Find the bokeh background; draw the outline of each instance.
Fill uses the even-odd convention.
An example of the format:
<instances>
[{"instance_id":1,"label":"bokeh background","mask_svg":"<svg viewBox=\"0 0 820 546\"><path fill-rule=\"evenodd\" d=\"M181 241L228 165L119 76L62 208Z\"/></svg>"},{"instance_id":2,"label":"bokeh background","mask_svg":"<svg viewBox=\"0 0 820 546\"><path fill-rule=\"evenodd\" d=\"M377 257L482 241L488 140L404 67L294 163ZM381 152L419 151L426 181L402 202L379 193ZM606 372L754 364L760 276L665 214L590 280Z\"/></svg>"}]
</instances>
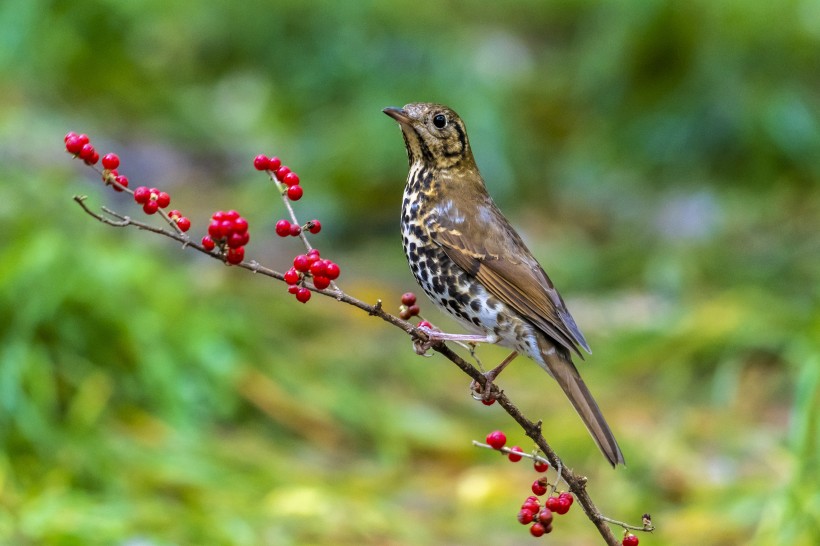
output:
<instances>
[{"instance_id":1,"label":"bokeh background","mask_svg":"<svg viewBox=\"0 0 820 546\"><path fill-rule=\"evenodd\" d=\"M417 358L404 333L323 297L301 306L276 282L219 264L147 234L104 227L81 212L71 196L86 193L90 203L141 215L128 198L103 187L94 173L63 152L62 136L69 130L89 133L100 152L118 151L131 183L161 186L193 221L192 234L201 235L212 211L236 207L251 222L250 256L283 271L300 246L274 236L273 225L285 212L272 186L250 164L255 153L277 154L301 176L306 193L296 207L300 216L325 222L315 244L343 267L340 285L352 295L396 309L401 292L416 288L401 252L396 223L407 162L398 128L380 109L423 99L449 104L465 118L487 186L557 283L595 352L581 368L625 450L627 468L609 469L556 386L535 365L518 360L499 382L532 418L543 418L547 439L576 470L589 476L591 493L606 515L634 522L650 511L659 530L640 539L645 545L816 544L820 536L820 221L820 1L523 1L242 2L5 0L0 6L0 527L0 544L96 545L513 544L536 542L514 517L536 473L469 444L497 427L526 450L532 447L500 409L471 401L467 378L441 357ZM601 539L578 509L559 519L549 544L598 545ZM505 353L487 346L478 355L490 365ZM424 304L426 317L452 330L446 318Z\"/></svg>"}]
</instances>

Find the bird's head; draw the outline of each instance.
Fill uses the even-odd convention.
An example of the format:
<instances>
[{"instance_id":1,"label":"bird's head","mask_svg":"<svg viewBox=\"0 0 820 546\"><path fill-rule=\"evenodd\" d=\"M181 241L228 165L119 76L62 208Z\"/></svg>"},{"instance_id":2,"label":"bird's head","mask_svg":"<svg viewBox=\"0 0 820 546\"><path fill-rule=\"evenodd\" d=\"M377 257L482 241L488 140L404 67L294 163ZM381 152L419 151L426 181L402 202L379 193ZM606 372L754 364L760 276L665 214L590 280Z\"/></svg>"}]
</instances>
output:
<instances>
[{"instance_id":1,"label":"bird's head","mask_svg":"<svg viewBox=\"0 0 820 546\"><path fill-rule=\"evenodd\" d=\"M454 111L446 106L432 103L410 103L401 108L392 107L384 108L383 112L398 122L402 130L410 164L421 162L431 168L446 169L461 165L471 167L474 163L464 123Z\"/></svg>"}]
</instances>

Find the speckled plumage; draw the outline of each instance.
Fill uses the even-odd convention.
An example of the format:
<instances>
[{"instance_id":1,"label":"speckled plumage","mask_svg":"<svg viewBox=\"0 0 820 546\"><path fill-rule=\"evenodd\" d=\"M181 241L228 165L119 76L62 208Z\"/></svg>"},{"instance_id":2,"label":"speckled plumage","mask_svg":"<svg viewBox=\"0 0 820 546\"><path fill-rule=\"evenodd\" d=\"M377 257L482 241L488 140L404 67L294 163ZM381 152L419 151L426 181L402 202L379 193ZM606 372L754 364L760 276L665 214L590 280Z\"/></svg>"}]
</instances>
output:
<instances>
[{"instance_id":1,"label":"speckled plumage","mask_svg":"<svg viewBox=\"0 0 820 546\"><path fill-rule=\"evenodd\" d=\"M489 196L470 149L465 126L457 114L446 106L428 103L411 103L402 108L387 108L384 112L399 122L404 138L410 166L402 204L401 223L402 242L412 273L430 299L471 331L488 336L494 342L530 357L555 378L578 412L601 450L613 466L624 461L622 453L599 409L571 360L571 351L581 356L581 349L589 351L588 345L554 286L535 258Z\"/></svg>"}]
</instances>

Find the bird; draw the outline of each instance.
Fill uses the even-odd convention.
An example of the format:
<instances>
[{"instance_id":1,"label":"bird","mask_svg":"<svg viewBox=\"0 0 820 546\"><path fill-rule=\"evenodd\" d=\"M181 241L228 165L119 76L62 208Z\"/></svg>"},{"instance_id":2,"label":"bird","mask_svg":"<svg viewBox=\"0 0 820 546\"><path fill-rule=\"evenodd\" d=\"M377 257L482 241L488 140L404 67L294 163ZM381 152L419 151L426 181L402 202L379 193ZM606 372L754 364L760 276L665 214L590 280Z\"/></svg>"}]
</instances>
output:
<instances>
[{"instance_id":1,"label":"bird","mask_svg":"<svg viewBox=\"0 0 820 546\"><path fill-rule=\"evenodd\" d=\"M583 359L582 349L591 354L589 346L562 298L542 267L489 195L471 150L464 121L450 108L441 104L418 102L399 107L384 108L383 112L398 122L403 135L409 166L402 202L400 222L403 248L413 275L432 302L451 315L472 334L455 334L426 330L431 340L454 340L494 343L514 351L500 365L484 375L492 382L518 353L528 356L555 379L581 418L593 439L611 465L625 464L624 456L606 420L572 360L573 353Z\"/></svg>"}]
</instances>

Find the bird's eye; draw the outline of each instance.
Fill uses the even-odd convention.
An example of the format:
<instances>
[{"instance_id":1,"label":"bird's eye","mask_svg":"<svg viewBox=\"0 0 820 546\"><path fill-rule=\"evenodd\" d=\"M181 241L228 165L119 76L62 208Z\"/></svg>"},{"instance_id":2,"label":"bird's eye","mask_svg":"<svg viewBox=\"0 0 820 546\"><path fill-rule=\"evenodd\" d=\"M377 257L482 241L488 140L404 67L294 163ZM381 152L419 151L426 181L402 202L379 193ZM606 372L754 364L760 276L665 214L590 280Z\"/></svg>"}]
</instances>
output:
<instances>
[{"instance_id":1,"label":"bird's eye","mask_svg":"<svg viewBox=\"0 0 820 546\"><path fill-rule=\"evenodd\" d=\"M437 114L433 119L433 123L435 127L439 129L443 129L447 124L447 117L443 114Z\"/></svg>"}]
</instances>

